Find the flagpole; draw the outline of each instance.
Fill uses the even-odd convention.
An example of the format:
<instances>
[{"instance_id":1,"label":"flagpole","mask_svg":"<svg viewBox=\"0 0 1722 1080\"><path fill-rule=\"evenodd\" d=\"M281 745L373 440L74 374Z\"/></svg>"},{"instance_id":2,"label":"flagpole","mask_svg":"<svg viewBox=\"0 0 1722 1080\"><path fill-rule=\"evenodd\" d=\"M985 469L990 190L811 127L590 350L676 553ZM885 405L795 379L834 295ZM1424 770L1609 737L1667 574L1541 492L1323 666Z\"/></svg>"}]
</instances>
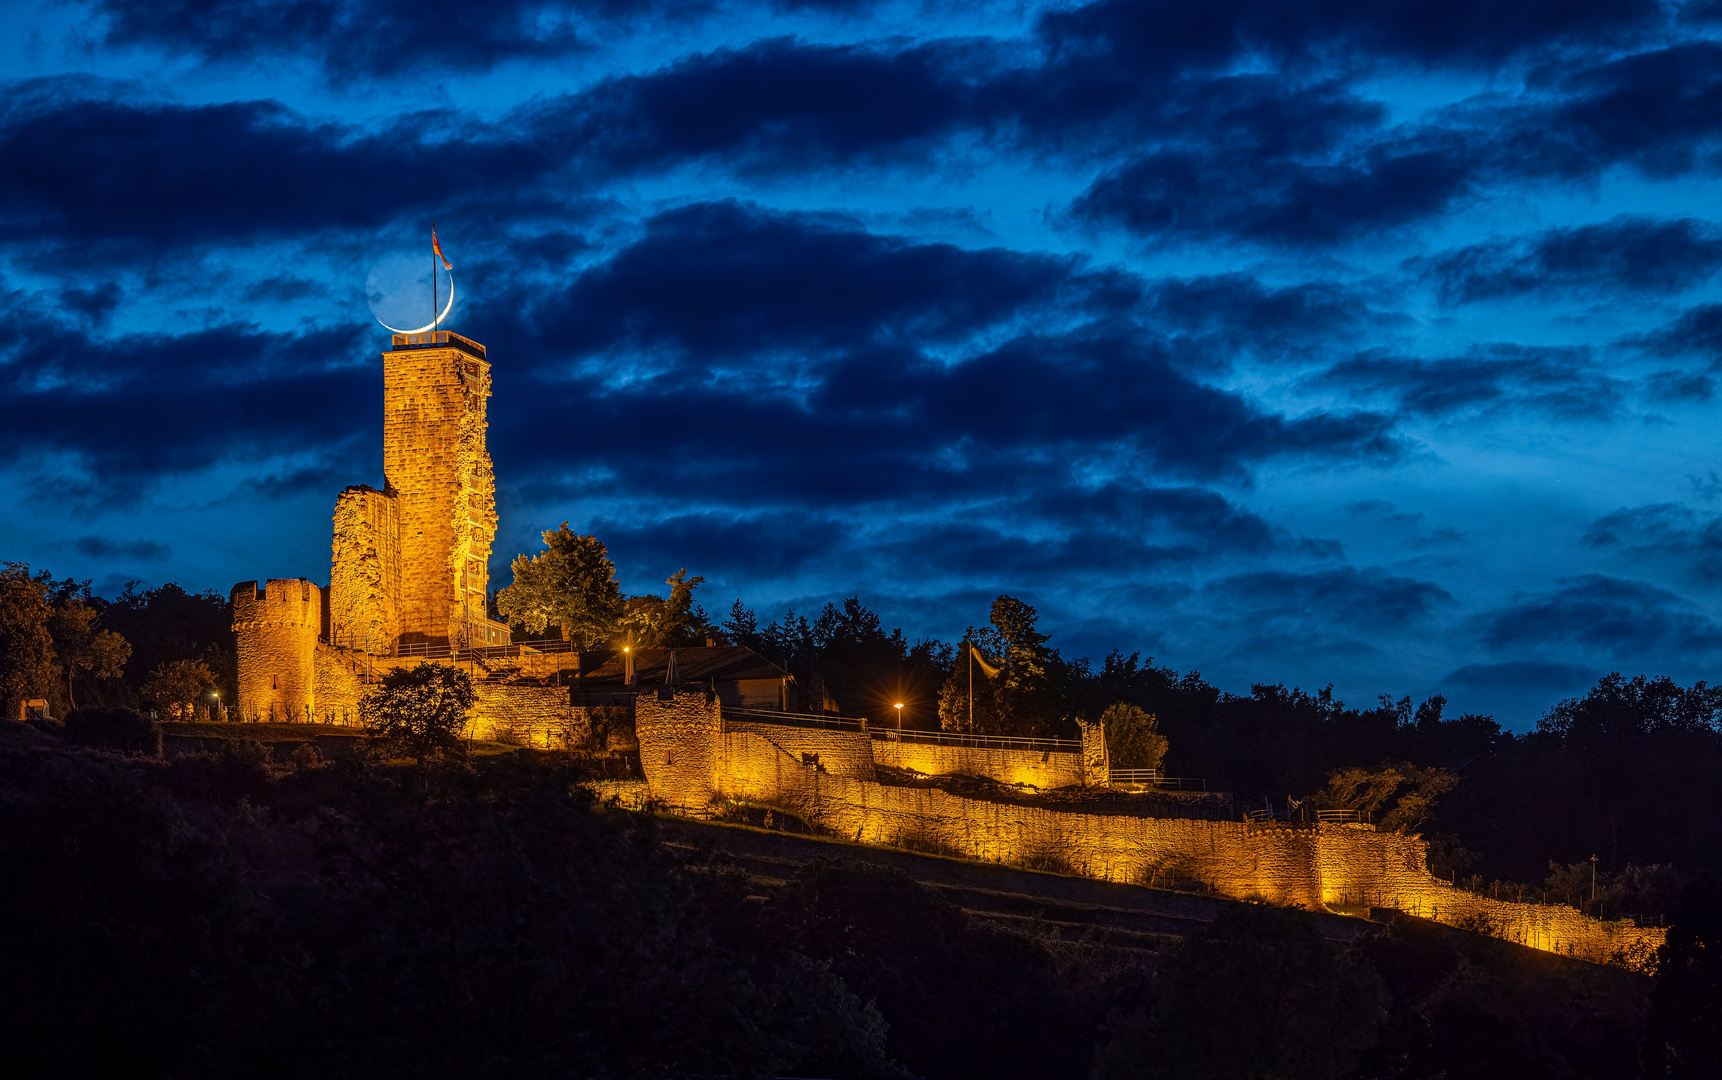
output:
<instances>
[{"instance_id":1,"label":"flagpole","mask_svg":"<svg viewBox=\"0 0 1722 1080\"><path fill-rule=\"evenodd\" d=\"M433 219L433 251L432 274L433 298L433 332L432 343L437 341L436 335L440 328L440 316L437 293L436 270L437 260L435 230Z\"/></svg>"}]
</instances>

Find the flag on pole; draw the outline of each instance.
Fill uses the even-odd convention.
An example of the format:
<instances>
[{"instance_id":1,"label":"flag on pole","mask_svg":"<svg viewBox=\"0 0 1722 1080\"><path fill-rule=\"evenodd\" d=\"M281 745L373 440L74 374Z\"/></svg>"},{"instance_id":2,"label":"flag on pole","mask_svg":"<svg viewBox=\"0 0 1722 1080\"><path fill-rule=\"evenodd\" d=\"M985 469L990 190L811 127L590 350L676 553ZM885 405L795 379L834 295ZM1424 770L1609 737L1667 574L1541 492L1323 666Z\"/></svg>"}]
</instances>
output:
<instances>
[{"instance_id":1,"label":"flag on pole","mask_svg":"<svg viewBox=\"0 0 1722 1080\"><path fill-rule=\"evenodd\" d=\"M1000 673L1000 669L992 665L972 642L965 642L965 646L981 669L984 675L989 678L997 677Z\"/></svg>"},{"instance_id":2,"label":"flag on pole","mask_svg":"<svg viewBox=\"0 0 1722 1080\"><path fill-rule=\"evenodd\" d=\"M447 259L442 250L436 232L435 227L433 222L433 250L436 256L440 259L447 270L452 270L452 266Z\"/></svg>"}]
</instances>

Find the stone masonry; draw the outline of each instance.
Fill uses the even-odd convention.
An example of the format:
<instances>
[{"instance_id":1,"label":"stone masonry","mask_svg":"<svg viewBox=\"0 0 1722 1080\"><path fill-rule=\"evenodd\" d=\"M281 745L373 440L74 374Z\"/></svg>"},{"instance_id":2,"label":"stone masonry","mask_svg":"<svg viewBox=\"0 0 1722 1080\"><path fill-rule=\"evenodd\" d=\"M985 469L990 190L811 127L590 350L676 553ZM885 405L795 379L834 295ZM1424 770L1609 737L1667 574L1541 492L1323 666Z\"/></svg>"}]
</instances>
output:
<instances>
[{"instance_id":1,"label":"stone masonry","mask_svg":"<svg viewBox=\"0 0 1722 1080\"><path fill-rule=\"evenodd\" d=\"M276 579L259 590L255 582L242 582L233 590L234 628L239 640L239 712L248 719L354 722L365 685L404 653L445 657L462 650L509 644L508 628L486 617L487 568L497 524L493 467L486 446L490 370L484 346L456 333L395 335L384 359L384 486L351 485L337 497L333 518L330 585L327 591L304 579ZM480 693L479 721L492 705L497 726L516 731L531 718L569 717L568 693L551 672L525 674L517 663L517 679L535 685L516 694Z\"/></svg>"},{"instance_id":2,"label":"stone masonry","mask_svg":"<svg viewBox=\"0 0 1722 1080\"><path fill-rule=\"evenodd\" d=\"M398 506L400 585L400 635L403 641L466 644L470 627L485 627L487 567L497 523L493 466L485 444L487 400L492 389L484 347L453 333L434 334L428 347L407 343L397 334L396 347L384 354L384 491Z\"/></svg>"}]
</instances>

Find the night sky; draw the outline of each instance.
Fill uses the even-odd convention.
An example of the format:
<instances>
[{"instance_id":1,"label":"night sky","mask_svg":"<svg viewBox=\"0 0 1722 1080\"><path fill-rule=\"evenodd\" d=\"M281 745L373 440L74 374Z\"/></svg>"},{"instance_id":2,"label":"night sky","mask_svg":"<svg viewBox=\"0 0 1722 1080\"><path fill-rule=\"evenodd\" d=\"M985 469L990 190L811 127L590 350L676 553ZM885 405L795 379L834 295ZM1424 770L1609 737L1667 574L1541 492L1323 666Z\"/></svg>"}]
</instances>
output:
<instances>
[{"instance_id":1,"label":"night sky","mask_svg":"<svg viewBox=\"0 0 1722 1080\"><path fill-rule=\"evenodd\" d=\"M492 575L562 520L605 539L631 592L689 566L714 616L739 595L767 617L854 593L912 636L957 637L1003 591L1033 603L1066 657L1138 651L1241 692L1257 681L1334 687L1348 701L1433 692L1519 727L1609 670L1710 679L1722 649L1722 479L1715 402L1722 355L1722 3L1247 0L1069 5L327 0L0 4L0 480L6 492L4 556L115 592L129 579L222 590L250 577L328 577L330 511L343 485L381 482L381 330L365 301L368 267L398 251L424 252L434 217L461 291L449 326L488 345L495 382L490 431L502 520Z\"/></svg>"}]
</instances>

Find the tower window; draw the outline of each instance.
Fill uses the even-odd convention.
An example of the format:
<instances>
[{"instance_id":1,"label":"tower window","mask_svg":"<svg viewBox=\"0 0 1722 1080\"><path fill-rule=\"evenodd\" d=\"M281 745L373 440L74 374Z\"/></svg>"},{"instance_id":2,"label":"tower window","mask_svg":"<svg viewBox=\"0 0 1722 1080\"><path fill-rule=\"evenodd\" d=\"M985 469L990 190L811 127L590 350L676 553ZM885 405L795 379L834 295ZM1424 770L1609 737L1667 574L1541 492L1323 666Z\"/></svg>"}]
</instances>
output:
<instances>
[{"instance_id":1,"label":"tower window","mask_svg":"<svg viewBox=\"0 0 1722 1080\"><path fill-rule=\"evenodd\" d=\"M271 675L272 690L278 689L278 675Z\"/></svg>"}]
</instances>

